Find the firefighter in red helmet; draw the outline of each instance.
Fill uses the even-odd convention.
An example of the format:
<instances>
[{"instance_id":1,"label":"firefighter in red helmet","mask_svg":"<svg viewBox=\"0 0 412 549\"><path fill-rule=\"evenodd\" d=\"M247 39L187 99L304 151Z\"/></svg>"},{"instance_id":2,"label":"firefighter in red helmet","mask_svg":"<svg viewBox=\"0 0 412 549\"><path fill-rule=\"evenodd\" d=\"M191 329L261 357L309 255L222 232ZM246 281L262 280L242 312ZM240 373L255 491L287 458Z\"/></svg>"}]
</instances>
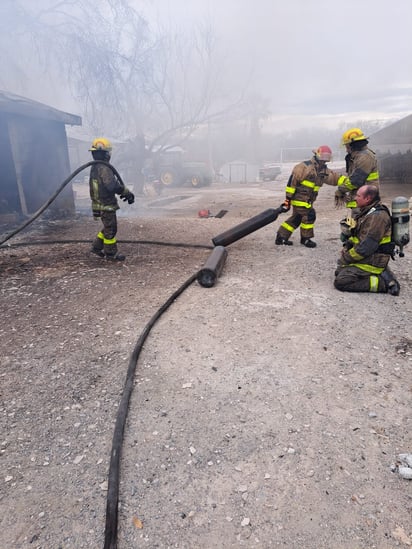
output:
<instances>
[{"instance_id":1,"label":"firefighter in red helmet","mask_svg":"<svg viewBox=\"0 0 412 549\"><path fill-rule=\"evenodd\" d=\"M116 211L119 207L116 195L119 195L122 199L130 204L134 203L134 195L115 175L112 170L107 164L110 160L112 148L110 141L102 136L93 140L90 150L94 160L103 162L99 164L92 165L90 173L89 182L90 197L92 201L93 218L101 219L103 226L102 230L98 234L93 242L91 252L102 258L112 260L123 261L126 257L118 252L116 236L117 230L117 218Z\"/></svg>"},{"instance_id":2,"label":"firefighter in red helmet","mask_svg":"<svg viewBox=\"0 0 412 549\"><path fill-rule=\"evenodd\" d=\"M285 205L289 210L292 206L292 215L284 222L280 226L277 233L275 243L277 245L293 245L289 238L295 230L300 227L301 244L308 248L312 248L316 247L316 243L312 239L314 235L314 225L316 218L316 213L313 205L316 200L319 190L324 183L331 185L336 186L338 181L339 175L334 172L327 167L327 163L331 161L332 157L332 152L329 146L322 145L313 151L313 157L296 165L293 169L288 181L286 188L286 196Z\"/></svg>"}]
</instances>

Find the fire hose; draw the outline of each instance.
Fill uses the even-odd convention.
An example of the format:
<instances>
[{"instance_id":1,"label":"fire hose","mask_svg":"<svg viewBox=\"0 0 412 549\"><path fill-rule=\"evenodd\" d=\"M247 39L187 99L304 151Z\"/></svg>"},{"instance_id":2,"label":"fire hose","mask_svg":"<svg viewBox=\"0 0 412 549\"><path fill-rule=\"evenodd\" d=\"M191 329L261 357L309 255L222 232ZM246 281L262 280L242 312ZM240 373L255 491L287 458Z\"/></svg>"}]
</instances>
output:
<instances>
[{"instance_id":1,"label":"fire hose","mask_svg":"<svg viewBox=\"0 0 412 549\"><path fill-rule=\"evenodd\" d=\"M121 399L118 410L113 436L110 463L108 477L108 488L106 504L106 518L104 540L104 549L115 549L117 545L118 513L119 488L120 480L120 459L129 404L134 385L134 378L138 359L144 343L152 328L160 317L170 306L196 279L205 287L211 287L222 271L227 254L226 250L222 247L213 249L212 255L200 271L190 276L166 301L157 311L146 325L137 342L130 358ZM90 161L77 169L67 178L63 182L55 192L40 209L21 225L0 241L0 248L6 248L5 243L28 226L44 212L73 178L84 169L100 162ZM184 247L211 248L211 246L196 245L139 240L124 242L155 244ZM40 245L45 244L45 241L32 241L28 243L20 242L14 246ZM78 243L78 240L64 240L57 243ZM114 174L121 180L120 176L113 166L109 165Z\"/></svg>"},{"instance_id":2,"label":"fire hose","mask_svg":"<svg viewBox=\"0 0 412 549\"><path fill-rule=\"evenodd\" d=\"M106 164L113 172L120 182L122 182L121 176L117 171L110 163L102 161L97 161L93 160L88 162L84 164L78 168L67 177L48 200L28 219L21 225L0 241L0 247L11 238L21 231L29 225L36 219L46 210L62 191L71 180L82 171L87 168L95 164Z\"/></svg>"},{"instance_id":3,"label":"fire hose","mask_svg":"<svg viewBox=\"0 0 412 549\"><path fill-rule=\"evenodd\" d=\"M276 209L269 209L212 239L214 247L211 254L202 269L188 278L165 302L152 317L139 337L130 358L121 399L118 410L112 441L112 445L108 479L108 488L106 504L106 515L104 541L104 549L117 549L118 513L120 476L120 460L124 436L124 432L130 400L134 385L134 378L138 361L143 345L155 323L177 298L197 279L201 286L211 288L215 283L223 269L227 256L227 251L225 246L276 220L279 214L285 211L283 205ZM20 226L0 241L0 248L4 248L4 243L21 231L41 215L50 205L58 195L73 178L84 169L101 161L90 161L77 169L66 179L44 205ZM177 246L193 246L185 244L143 241L124 241L131 242ZM117 177L121 180L120 176L113 166L107 163ZM46 243L43 241L32 241L31 245L40 245ZM80 242L78 240L60 241L60 243ZM210 246L192 245L195 247L210 248ZM28 243L18 243L17 246L24 246Z\"/></svg>"}]
</instances>

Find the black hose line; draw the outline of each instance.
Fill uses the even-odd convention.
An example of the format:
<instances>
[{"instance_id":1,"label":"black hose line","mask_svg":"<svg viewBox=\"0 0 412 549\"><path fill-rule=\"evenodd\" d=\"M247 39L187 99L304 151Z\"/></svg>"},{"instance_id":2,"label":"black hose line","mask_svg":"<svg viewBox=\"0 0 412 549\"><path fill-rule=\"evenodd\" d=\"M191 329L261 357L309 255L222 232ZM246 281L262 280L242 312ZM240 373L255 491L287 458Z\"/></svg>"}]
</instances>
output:
<instances>
[{"instance_id":1,"label":"black hose line","mask_svg":"<svg viewBox=\"0 0 412 549\"><path fill-rule=\"evenodd\" d=\"M187 279L167 300L157 311L146 325L138 340L130 358L122 396L118 410L112 442L112 446L108 480L108 486L106 510L106 517L104 549L117 549L118 512L120 473L120 462L124 433L130 398L134 387L134 377L137 365L137 361L144 343L152 328L160 317L186 288L187 288L197 279L197 272Z\"/></svg>"},{"instance_id":2,"label":"black hose line","mask_svg":"<svg viewBox=\"0 0 412 549\"><path fill-rule=\"evenodd\" d=\"M154 245L174 247L190 248L207 249L212 249L215 247L211 245L194 244L186 243L179 243L159 241L141 240L121 240L120 243L133 244L139 244ZM56 240L52 241L48 240L44 240L25 242L19 242L12 245L0 245L0 249L6 249L10 250L14 248L38 245L65 244L90 243L90 240L76 239L72 239L68 240Z\"/></svg>"},{"instance_id":3,"label":"black hose line","mask_svg":"<svg viewBox=\"0 0 412 549\"><path fill-rule=\"evenodd\" d=\"M122 395L119 406L113 435L108 480L108 487L106 507L106 518L104 540L104 549L117 549L118 517L119 490L120 480L120 460L124 436L124 432L130 400L134 385L134 379L138 359L144 344L152 328L160 317L170 306L197 278L198 272L188 278L167 300L157 311L146 325L137 342L130 358ZM29 225L43 213L72 179L83 170L91 166L102 162L93 160L79 167L66 179L44 205L20 226L0 241L0 248L10 249L11 245L3 246L6 242ZM214 249L209 245L202 245L139 240L125 240L124 243L138 243L143 244ZM64 240L62 241L32 241L28 243L21 242L14 245L14 247L19 247L31 245L58 244L64 244L84 242L89 242L82 240ZM121 178L116 169L111 164L104 162L109 166L121 183Z\"/></svg>"},{"instance_id":4,"label":"black hose line","mask_svg":"<svg viewBox=\"0 0 412 549\"><path fill-rule=\"evenodd\" d=\"M102 161L92 160L94 161L90 161L76 169L73 173L68 176L58 188L52 196L47 200L45 204L38 209L35 213L20 226L13 231L2 240L0 242L0 246L2 245L15 235L20 232L30 224L42 214L51 204L71 180L83 170L92 165L97 164L104 164L108 166L113 172L120 182L124 184L119 173L117 171L110 163Z\"/></svg>"},{"instance_id":5,"label":"black hose line","mask_svg":"<svg viewBox=\"0 0 412 549\"><path fill-rule=\"evenodd\" d=\"M176 247L184 247L204 249L212 249L215 247L211 245L197 244L179 243L159 241L139 240L136 241L132 240L123 240L123 239L119 242L127 244L132 244L136 243L139 244L156 245Z\"/></svg>"}]
</instances>

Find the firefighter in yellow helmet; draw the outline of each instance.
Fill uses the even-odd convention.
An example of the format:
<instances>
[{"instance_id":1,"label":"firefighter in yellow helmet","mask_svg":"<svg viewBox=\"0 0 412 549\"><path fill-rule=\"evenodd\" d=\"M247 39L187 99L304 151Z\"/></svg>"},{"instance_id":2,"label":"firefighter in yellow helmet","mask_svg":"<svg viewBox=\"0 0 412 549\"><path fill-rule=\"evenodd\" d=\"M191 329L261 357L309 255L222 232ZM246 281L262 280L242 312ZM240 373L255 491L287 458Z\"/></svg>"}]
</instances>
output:
<instances>
[{"instance_id":1,"label":"firefighter in yellow helmet","mask_svg":"<svg viewBox=\"0 0 412 549\"><path fill-rule=\"evenodd\" d=\"M356 208L356 203L355 196L358 189L365 184L372 184L379 187L379 175L376 155L368 146L368 139L364 134L360 128L351 128L344 132L342 139L342 145L346 147L347 153L345 157L346 167L346 176L342 175L338 181L338 187L335 193L335 203L337 206L344 205L352 209Z\"/></svg>"},{"instance_id":2,"label":"firefighter in yellow helmet","mask_svg":"<svg viewBox=\"0 0 412 549\"><path fill-rule=\"evenodd\" d=\"M311 239L314 235L314 225L316 218L316 214L313 204L317 198L318 192L324 183L331 185L336 186L338 181L339 175L328 168L326 164L332 159L332 152L329 146L323 145L312 151L314 154L311 159L301 162L294 167L290 176L286 188L286 199L284 204L287 209L293 208L292 215L284 222L280 226L277 233L275 243L277 245L290 245L294 244L289 239L293 232L300 226L301 244L309 248L314 248L317 244Z\"/></svg>"},{"instance_id":3,"label":"firefighter in yellow helmet","mask_svg":"<svg viewBox=\"0 0 412 549\"><path fill-rule=\"evenodd\" d=\"M126 257L118 252L116 236L117 230L117 218L116 211L119 207L116 195L130 204L134 203L134 195L115 175L111 168L106 164L110 161L112 149L110 141L102 136L93 140L92 146L89 150L92 154L93 159L103 163L95 164L91 167L89 182L89 187L92 204L93 215L95 219L101 218L103 226L102 230L98 232L97 236L93 242L91 252L102 258L116 261L123 261Z\"/></svg>"}]
</instances>

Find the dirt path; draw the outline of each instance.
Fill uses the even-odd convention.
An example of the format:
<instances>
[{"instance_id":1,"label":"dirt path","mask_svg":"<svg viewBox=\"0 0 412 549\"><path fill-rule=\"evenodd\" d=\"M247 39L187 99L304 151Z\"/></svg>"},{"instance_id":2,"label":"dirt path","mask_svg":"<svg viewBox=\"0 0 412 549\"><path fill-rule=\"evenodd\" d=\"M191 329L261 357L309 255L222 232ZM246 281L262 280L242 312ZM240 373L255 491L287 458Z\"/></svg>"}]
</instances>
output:
<instances>
[{"instance_id":1,"label":"dirt path","mask_svg":"<svg viewBox=\"0 0 412 549\"><path fill-rule=\"evenodd\" d=\"M332 284L334 267L339 250L338 223L343 213L331 208L333 189L325 188L317 201L316 250L309 250L296 243L293 247L274 247L274 232L281 219L228 247L228 259L218 283L210 290L193 283L161 318L152 331L140 356L124 442L120 494L119 549L278 547L314 549L387 549L412 546L412 484L390 469L400 453L412 452L411 422L412 372L412 256L409 250L391 265L401 284L401 296L337 293ZM130 243L121 245L127 262L114 265L87 256L88 243L39 245L0 250L0 296L3 322L0 328L1 435L0 548L73 549L103 547L108 464L115 418L130 354L142 330L159 306L193 273L203 265L210 252L206 249ZM179 192L186 197L156 206L156 199L144 199L135 210L123 208L118 239L211 245L211 237L270 207L276 207L283 199L283 184ZM77 223L37 223L31 231L12 241L90 239L98 226L88 217L80 217ZM199 219L195 213L201 208L230 211L221 219ZM412 196L412 189L388 187L382 190L387 203L398 194Z\"/></svg>"}]
</instances>

